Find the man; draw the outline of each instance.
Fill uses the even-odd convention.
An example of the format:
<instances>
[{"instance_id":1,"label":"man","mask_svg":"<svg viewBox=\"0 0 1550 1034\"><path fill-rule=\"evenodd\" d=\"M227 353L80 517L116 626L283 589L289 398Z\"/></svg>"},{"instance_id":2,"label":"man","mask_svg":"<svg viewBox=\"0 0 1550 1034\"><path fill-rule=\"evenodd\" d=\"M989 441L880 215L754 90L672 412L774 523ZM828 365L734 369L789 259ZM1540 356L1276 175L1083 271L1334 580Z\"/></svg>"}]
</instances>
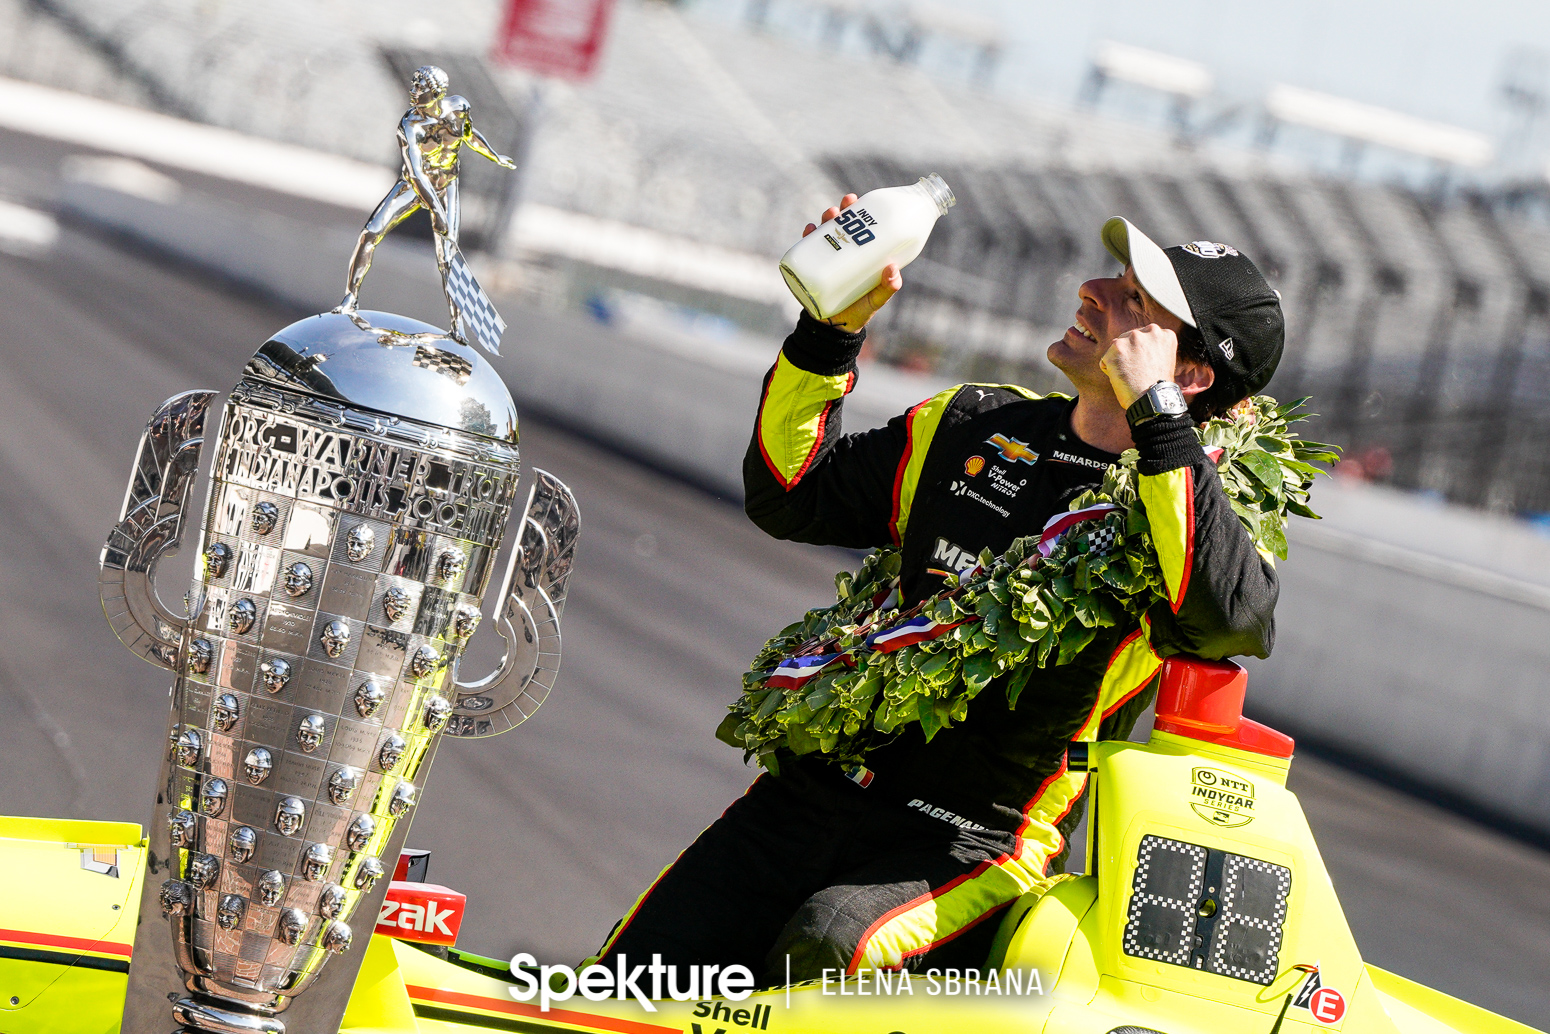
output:
<instances>
[{"instance_id":1,"label":"man","mask_svg":"<svg viewBox=\"0 0 1550 1034\"><path fill-rule=\"evenodd\" d=\"M1138 484L1170 595L1140 626L1105 628L1070 664L1038 671L1012 711L995 682L976 697L965 720L926 743L917 725L867 756L865 771L844 772L818 756L780 757L780 775L764 774L668 868L620 922L599 954L675 964L742 963L771 983L818 977L823 970L982 965L1001 914L1020 894L1043 891L1063 868L1069 833L1080 817L1086 774L1066 771L1070 742L1124 737L1149 701L1161 655L1269 655L1277 579L1232 510L1192 425L1227 409L1268 383L1281 354L1284 332L1279 300L1250 260L1228 246L1201 241L1164 251L1123 219L1110 219L1101 237L1124 273L1083 283L1075 321L1047 354L1078 390L1075 400L1002 385L958 385L871 432L840 437L841 400L853 386L866 322L903 284L894 266L877 289L825 324L804 314L769 373L745 466L746 512L775 537L853 547L901 547L904 603L916 602L947 586L985 547L998 556L1018 537L1036 533L1131 447L1139 449Z\"/></svg>"},{"instance_id":2,"label":"man","mask_svg":"<svg viewBox=\"0 0 1550 1034\"><path fill-rule=\"evenodd\" d=\"M448 95L449 81L446 73L437 66L421 66L411 76L410 94L413 105L404 115L397 130L402 159L401 178L377 206L362 231L349 263L346 296L334 311L352 315L356 313L360 288L370 267L375 249L392 229L422 206L431 217L438 265L444 282L460 233L460 207L457 179L461 146L466 146L505 169L515 169L515 161L497 152L472 123L470 102L458 95ZM470 340L461 326L461 311L449 292L450 332L464 341Z\"/></svg>"}]
</instances>

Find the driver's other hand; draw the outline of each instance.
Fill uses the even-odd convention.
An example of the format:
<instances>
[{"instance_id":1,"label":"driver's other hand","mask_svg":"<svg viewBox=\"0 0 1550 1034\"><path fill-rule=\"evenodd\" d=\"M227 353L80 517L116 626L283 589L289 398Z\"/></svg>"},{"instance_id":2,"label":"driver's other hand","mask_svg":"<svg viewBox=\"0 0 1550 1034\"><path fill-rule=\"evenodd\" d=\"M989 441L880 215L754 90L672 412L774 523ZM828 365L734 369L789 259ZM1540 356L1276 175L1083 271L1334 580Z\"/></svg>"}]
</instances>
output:
<instances>
[{"instance_id":1,"label":"driver's other hand","mask_svg":"<svg viewBox=\"0 0 1550 1034\"><path fill-rule=\"evenodd\" d=\"M838 206L829 208L825 210L817 223L808 223L801 234L805 237L814 231L821 223L826 222L836 217L840 211L854 204L858 199L858 195L849 192L842 199Z\"/></svg>"}]
</instances>

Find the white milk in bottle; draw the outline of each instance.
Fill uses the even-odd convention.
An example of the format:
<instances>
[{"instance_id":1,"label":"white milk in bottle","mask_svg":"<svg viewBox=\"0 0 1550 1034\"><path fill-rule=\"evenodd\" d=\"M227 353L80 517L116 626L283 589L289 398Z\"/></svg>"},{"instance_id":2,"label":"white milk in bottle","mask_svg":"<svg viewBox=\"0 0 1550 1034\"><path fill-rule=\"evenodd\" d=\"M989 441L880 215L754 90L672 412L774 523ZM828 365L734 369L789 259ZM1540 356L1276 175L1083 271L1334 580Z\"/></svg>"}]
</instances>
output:
<instances>
[{"instance_id":1,"label":"white milk in bottle","mask_svg":"<svg viewBox=\"0 0 1550 1034\"><path fill-rule=\"evenodd\" d=\"M813 316L822 320L842 311L880 283L883 269L892 262L905 266L919 255L937 219L957 202L952 192L938 174L922 177L916 184L871 190L790 248L781 261L780 269L793 294Z\"/></svg>"}]
</instances>

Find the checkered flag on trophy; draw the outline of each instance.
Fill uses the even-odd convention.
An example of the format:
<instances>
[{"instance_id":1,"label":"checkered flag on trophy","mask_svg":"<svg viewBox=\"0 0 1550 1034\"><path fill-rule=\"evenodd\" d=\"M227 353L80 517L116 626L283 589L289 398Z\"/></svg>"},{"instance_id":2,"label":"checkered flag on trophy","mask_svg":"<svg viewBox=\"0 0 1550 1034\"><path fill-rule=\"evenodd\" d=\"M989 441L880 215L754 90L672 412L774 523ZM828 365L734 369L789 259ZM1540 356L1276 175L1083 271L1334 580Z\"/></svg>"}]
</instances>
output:
<instances>
[{"instance_id":1,"label":"checkered flag on trophy","mask_svg":"<svg viewBox=\"0 0 1550 1034\"><path fill-rule=\"evenodd\" d=\"M445 287L447 293L459 310L463 319L472 330L480 345L493 354L499 355L499 346L506 324L476 279L458 248L453 246L451 259L447 267Z\"/></svg>"}]
</instances>

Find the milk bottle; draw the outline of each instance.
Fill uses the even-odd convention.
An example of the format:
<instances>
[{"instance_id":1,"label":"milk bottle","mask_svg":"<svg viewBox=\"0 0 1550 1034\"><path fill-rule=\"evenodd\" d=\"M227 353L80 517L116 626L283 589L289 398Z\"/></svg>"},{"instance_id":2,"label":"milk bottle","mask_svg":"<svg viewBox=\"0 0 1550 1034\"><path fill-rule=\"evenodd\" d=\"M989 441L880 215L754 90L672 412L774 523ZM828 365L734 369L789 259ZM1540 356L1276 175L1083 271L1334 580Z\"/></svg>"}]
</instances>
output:
<instances>
[{"instance_id":1,"label":"milk bottle","mask_svg":"<svg viewBox=\"0 0 1550 1034\"><path fill-rule=\"evenodd\" d=\"M883 268L892 262L905 266L919 255L937 219L957 202L952 192L938 174L922 177L916 184L871 190L790 248L781 261L780 269L793 294L813 316L822 320L841 312L881 282Z\"/></svg>"}]
</instances>

